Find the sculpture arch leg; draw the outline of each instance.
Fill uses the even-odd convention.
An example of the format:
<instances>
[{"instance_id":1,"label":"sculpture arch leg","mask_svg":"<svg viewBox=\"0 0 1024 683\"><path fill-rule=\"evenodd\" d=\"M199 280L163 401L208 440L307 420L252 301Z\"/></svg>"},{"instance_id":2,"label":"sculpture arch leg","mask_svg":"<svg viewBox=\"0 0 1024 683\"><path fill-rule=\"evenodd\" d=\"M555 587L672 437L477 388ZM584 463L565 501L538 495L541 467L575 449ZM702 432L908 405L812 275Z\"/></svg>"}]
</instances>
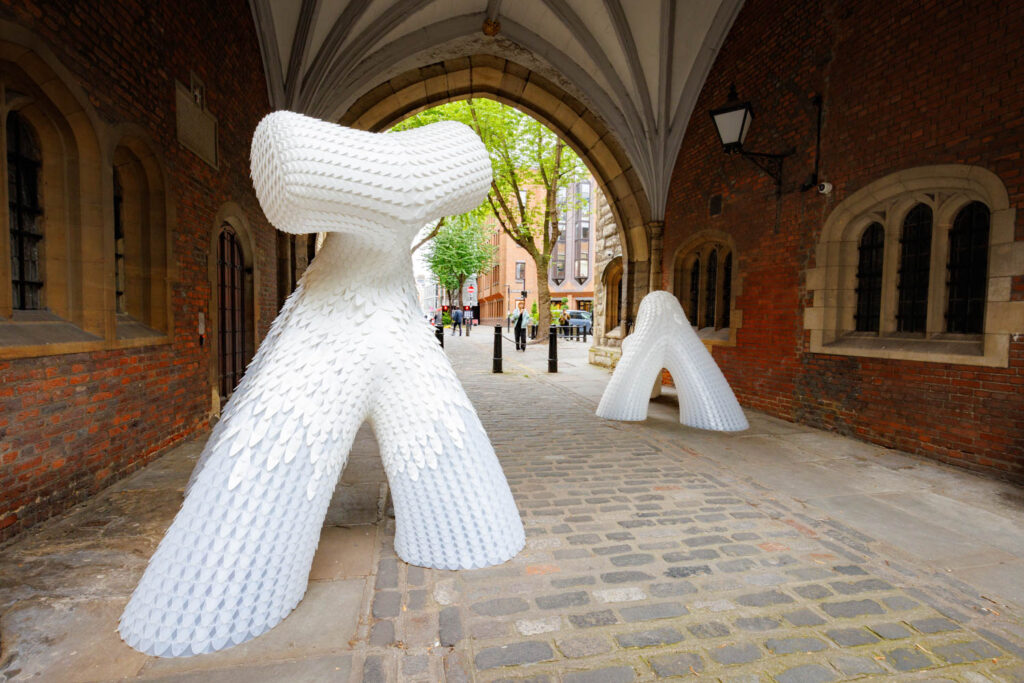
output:
<instances>
[{"instance_id":1,"label":"sculpture arch leg","mask_svg":"<svg viewBox=\"0 0 1024 683\"><path fill-rule=\"evenodd\" d=\"M727 381L708 350L689 324L677 299L670 292L656 291L647 295L640 304L635 332L623 340L621 358L598 406L597 415L604 418L625 421L645 419L649 400L656 392L647 390L655 383L662 368L667 368L672 375L678 391L681 423L698 428L725 431L740 431L748 428L748 423Z\"/></svg>"},{"instance_id":2,"label":"sculpture arch leg","mask_svg":"<svg viewBox=\"0 0 1024 683\"><path fill-rule=\"evenodd\" d=\"M338 477L355 432L354 427L323 447L334 455L318 474L307 449L269 469L257 452L249 475L234 487L230 486L231 473L242 453L229 454L232 440L209 440L202 470L197 474L182 507L149 564L121 618L119 629L122 638L135 649L155 656L184 656L213 652L260 635L284 619L302 599L328 505ZM269 438L254 445L261 452L285 448L285 444ZM291 439L304 439L301 428Z\"/></svg>"},{"instance_id":3,"label":"sculpture arch leg","mask_svg":"<svg viewBox=\"0 0 1024 683\"><path fill-rule=\"evenodd\" d=\"M446 367L432 368L443 375L425 377L426 372L416 371L416 377L403 376L402 383L389 383L390 389L375 408L372 420L380 446L395 508L396 527L395 550L409 564L442 569L472 569L501 563L514 557L525 545L525 534L513 496L490 441L451 368L438 350ZM433 390L419 395L408 388L431 386Z\"/></svg>"},{"instance_id":4,"label":"sculpture arch leg","mask_svg":"<svg viewBox=\"0 0 1024 683\"><path fill-rule=\"evenodd\" d=\"M615 371L604 392L596 413L601 418L623 421L642 421L646 419L648 411L648 405L655 392L654 388L665 365L662 352L663 344L658 344L642 353L632 353L626 339L623 343L623 352Z\"/></svg>"}]
</instances>

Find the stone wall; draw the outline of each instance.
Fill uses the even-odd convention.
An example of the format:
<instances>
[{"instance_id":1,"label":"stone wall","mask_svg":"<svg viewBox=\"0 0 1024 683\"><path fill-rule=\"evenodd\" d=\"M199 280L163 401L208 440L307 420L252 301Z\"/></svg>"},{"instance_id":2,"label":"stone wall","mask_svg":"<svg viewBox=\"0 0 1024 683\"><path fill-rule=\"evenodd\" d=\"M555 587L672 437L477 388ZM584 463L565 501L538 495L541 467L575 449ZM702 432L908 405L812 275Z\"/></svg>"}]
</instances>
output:
<instances>
[{"instance_id":1,"label":"stone wall","mask_svg":"<svg viewBox=\"0 0 1024 683\"><path fill-rule=\"evenodd\" d=\"M86 167L67 206L80 208L82 235L94 230L102 239L82 245L68 257L71 267L93 257L105 276L86 279L81 286L104 303L97 334L77 352L25 351L9 346L0 348L0 541L84 499L207 425L211 409L213 339L210 334L217 311L211 309L211 252L221 223L231 223L246 241L255 296L250 326L253 347L266 332L277 311L276 234L261 213L249 180L249 146L253 129L269 108L261 60L248 2L244 0L82 3L71 0L13 0L0 7L0 79L33 79L44 73L55 73L31 85L53 110L71 111L66 122L78 139L95 139L94 147L80 146L74 159L43 158L43 167L66 164L70 175ZM112 168L115 149L128 134L151 152L166 195L152 199L166 205L169 260L169 322L163 339L126 341L114 330ZM217 123L216 166L179 143L176 117L176 81L190 89L196 82L205 87L205 110ZM200 344L199 315L204 314L208 334ZM0 327L13 323L0 318Z\"/></svg>"},{"instance_id":2,"label":"stone wall","mask_svg":"<svg viewBox=\"0 0 1024 683\"><path fill-rule=\"evenodd\" d=\"M590 362L599 365L611 367L617 360L621 343L621 330L617 332L606 329L606 319L609 305L613 305L605 286L606 278L606 270L613 260L622 258L622 248L619 236L619 229L611 209L603 193L598 189L595 194L596 198L595 240L594 253L594 271L596 275L594 287L594 345L590 353Z\"/></svg>"},{"instance_id":3,"label":"stone wall","mask_svg":"<svg viewBox=\"0 0 1024 683\"><path fill-rule=\"evenodd\" d=\"M768 0L747 0L713 66L690 121L674 171L666 216L663 287L673 292L676 257L701 234L726 233L734 242L734 306L744 312L733 343L714 344L714 355L743 404L779 416L1024 482L1024 312L1024 180L1022 111L1024 107L1024 45L1024 1L1004 0L973 6L970 20L940 3L819 0L782 4ZM869 350L843 350L820 341L821 315L832 315L856 293L823 286L833 268L847 268L823 243L823 232L839 206L860 190L887 177L899 178L908 200L941 203L955 194L987 201L993 211L983 356L961 355L962 361L925 350L917 355L854 340ZM776 202L774 181L741 156L724 154L707 111L725 104L733 83L741 100L751 100L756 116L745 146L752 151L777 153L794 146L796 153L784 161L781 200ZM832 194L800 190L815 164L815 93L824 96L819 179L833 184ZM946 165L963 178L962 188L931 188L917 169ZM907 342L919 349L941 340L941 333ZM721 211L713 214L709 207L715 195L722 196ZM944 263L937 261L932 277L945 278ZM942 326L942 302L935 302L937 325ZM997 186L987 197L974 188Z\"/></svg>"}]
</instances>

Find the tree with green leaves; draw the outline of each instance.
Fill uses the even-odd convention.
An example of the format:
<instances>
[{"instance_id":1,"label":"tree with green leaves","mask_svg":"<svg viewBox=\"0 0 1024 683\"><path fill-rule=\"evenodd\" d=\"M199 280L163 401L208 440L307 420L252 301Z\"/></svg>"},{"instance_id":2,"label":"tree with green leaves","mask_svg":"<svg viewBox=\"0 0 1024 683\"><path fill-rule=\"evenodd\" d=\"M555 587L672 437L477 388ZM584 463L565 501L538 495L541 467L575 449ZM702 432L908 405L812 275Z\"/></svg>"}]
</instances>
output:
<instances>
[{"instance_id":1,"label":"tree with green leaves","mask_svg":"<svg viewBox=\"0 0 1024 683\"><path fill-rule=\"evenodd\" d=\"M479 134L488 150L492 165L492 185L486 201L472 213L479 218L493 216L500 228L528 253L537 265L537 291L539 306L539 341L545 340L551 322L548 271L553 253L562 233L559 223L559 211L569 207L559 205L566 194L558 191L586 177L587 171L581 159L551 130L535 119L513 108L489 99L472 99L448 103L424 111L400 123L395 130L406 130L442 120L455 120L469 125Z\"/></svg>"},{"instance_id":2,"label":"tree with green leaves","mask_svg":"<svg viewBox=\"0 0 1024 683\"><path fill-rule=\"evenodd\" d=\"M427 262L430 268L447 294L450 305L463 306L462 294L463 288L468 278L490 267L494 259L494 248L490 241L490 236L477 215L470 213L450 218L441 225L432 240L426 248Z\"/></svg>"}]
</instances>

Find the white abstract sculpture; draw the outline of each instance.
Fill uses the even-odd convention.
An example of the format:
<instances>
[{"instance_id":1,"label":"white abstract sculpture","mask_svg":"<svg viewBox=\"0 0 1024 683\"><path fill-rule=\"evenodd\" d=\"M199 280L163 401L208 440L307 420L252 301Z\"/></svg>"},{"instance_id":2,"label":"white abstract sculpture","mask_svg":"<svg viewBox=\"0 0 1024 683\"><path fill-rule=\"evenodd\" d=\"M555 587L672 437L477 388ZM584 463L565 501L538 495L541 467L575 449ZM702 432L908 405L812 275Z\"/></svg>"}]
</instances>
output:
<instances>
[{"instance_id":1,"label":"white abstract sculpture","mask_svg":"<svg viewBox=\"0 0 1024 683\"><path fill-rule=\"evenodd\" d=\"M122 616L119 631L126 642L142 652L162 656L183 656L215 651L253 638L278 624L302 599L326 510L359 425L368 420L374 427L394 501L397 555L410 564L447 569L477 568L507 561L525 546L524 530L511 492L486 433L447 359L421 315L415 295L410 244L419 227L429 220L475 208L486 194L492 177L488 154L479 138L466 126L446 121L408 132L384 134L362 132L288 112L267 115L255 132L252 148L252 174L257 195L271 223L290 233L329 233L321 249L287 301L215 427L192 476L183 506L155 553Z\"/></svg>"},{"instance_id":2,"label":"white abstract sculpture","mask_svg":"<svg viewBox=\"0 0 1024 683\"><path fill-rule=\"evenodd\" d=\"M645 296L639 307L635 330L622 342L622 355L604 392L596 413L601 418L624 421L640 421L646 419L652 386L658 381L663 368L669 371L677 387L681 423L692 427L722 431L739 431L747 429L749 425L729 385L712 357L690 325L676 297L666 291L654 291Z\"/></svg>"}]
</instances>

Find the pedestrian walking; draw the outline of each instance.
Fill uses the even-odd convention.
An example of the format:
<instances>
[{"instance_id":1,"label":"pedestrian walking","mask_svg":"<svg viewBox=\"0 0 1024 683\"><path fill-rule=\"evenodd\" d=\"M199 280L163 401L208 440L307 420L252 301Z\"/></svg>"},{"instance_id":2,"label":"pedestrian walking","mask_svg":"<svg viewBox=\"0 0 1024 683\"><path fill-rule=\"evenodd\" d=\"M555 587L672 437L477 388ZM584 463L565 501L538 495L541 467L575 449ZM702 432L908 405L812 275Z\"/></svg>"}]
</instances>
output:
<instances>
[{"instance_id":1,"label":"pedestrian walking","mask_svg":"<svg viewBox=\"0 0 1024 683\"><path fill-rule=\"evenodd\" d=\"M527 330L531 320L530 314L525 309L525 300L517 300L517 310L511 314L511 318L513 325L516 350L521 351L525 351Z\"/></svg>"},{"instance_id":2,"label":"pedestrian walking","mask_svg":"<svg viewBox=\"0 0 1024 683\"><path fill-rule=\"evenodd\" d=\"M458 328L459 336L462 336L463 311L458 308L453 308L451 316L452 322L452 336L454 336L456 328Z\"/></svg>"}]
</instances>

